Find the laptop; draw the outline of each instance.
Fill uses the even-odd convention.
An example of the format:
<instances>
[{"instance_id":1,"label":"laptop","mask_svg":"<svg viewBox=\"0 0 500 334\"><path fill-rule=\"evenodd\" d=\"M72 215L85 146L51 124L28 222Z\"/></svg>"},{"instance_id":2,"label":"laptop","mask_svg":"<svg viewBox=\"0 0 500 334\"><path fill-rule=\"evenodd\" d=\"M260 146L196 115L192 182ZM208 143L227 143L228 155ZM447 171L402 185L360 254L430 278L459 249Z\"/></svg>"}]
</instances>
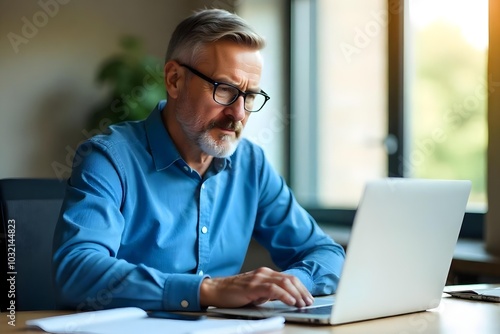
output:
<instances>
[{"instance_id":1,"label":"laptop","mask_svg":"<svg viewBox=\"0 0 500 334\"><path fill-rule=\"evenodd\" d=\"M315 304L301 309L290 307L279 301L270 301L259 306L236 308L210 308L208 312L232 316L254 318L277 316L283 316L287 321L334 325L423 311L437 307L440 303L454 251L462 223L472 183L467 180L442 180L387 178L367 182L356 213L346 253L346 258L337 290L334 296L315 298Z\"/></svg>"}]
</instances>

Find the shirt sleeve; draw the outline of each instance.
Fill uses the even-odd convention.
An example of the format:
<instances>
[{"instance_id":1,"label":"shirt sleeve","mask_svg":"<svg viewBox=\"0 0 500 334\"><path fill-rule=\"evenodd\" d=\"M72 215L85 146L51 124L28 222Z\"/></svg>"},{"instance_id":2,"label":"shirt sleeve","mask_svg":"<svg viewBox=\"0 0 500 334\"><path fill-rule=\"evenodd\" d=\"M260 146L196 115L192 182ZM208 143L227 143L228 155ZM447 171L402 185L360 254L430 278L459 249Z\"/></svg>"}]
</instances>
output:
<instances>
[{"instance_id":1,"label":"shirt sleeve","mask_svg":"<svg viewBox=\"0 0 500 334\"><path fill-rule=\"evenodd\" d=\"M168 274L142 264L133 264L117 257L125 222L120 210L125 184L123 177L123 171L119 161L110 157L109 148L89 142L79 147L75 157L72 176L68 181L67 191L54 237L53 271L56 289L61 306L79 309L98 309L128 306L134 306L149 310L158 309L195 311L200 309L199 288L202 281L205 277L192 274Z\"/></svg>"},{"instance_id":2,"label":"shirt sleeve","mask_svg":"<svg viewBox=\"0 0 500 334\"><path fill-rule=\"evenodd\" d=\"M267 248L275 264L285 272L298 277L304 285L314 295L322 295L334 293L337 287L345 256L344 249L325 233L321 229L312 217L297 202L292 192L283 180L263 157L262 168L260 174L260 196L258 212L254 235L257 241Z\"/></svg>"}]
</instances>

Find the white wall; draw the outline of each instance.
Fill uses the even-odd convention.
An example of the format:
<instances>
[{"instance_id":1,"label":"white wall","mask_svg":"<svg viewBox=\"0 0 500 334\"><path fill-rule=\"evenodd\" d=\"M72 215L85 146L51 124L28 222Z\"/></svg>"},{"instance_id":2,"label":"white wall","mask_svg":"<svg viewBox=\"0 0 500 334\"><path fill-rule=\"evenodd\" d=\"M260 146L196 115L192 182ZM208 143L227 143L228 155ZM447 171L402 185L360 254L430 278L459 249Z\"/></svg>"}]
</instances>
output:
<instances>
[{"instance_id":1,"label":"white wall","mask_svg":"<svg viewBox=\"0 0 500 334\"><path fill-rule=\"evenodd\" d=\"M287 137L286 129L289 125L289 108L287 97L289 83L287 82L288 60L288 49L287 32L287 13L285 0L261 0L243 1L239 0L236 7L237 13L250 23L266 40L266 46L262 51L264 62L264 68L261 83L261 88L269 94L271 98L263 109L257 113L251 115L245 130L245 136L255 142L261 145L270 161L281 174L285 176L286 166L285 148Z\"/></svg>"},{"instance_id":2,"label":"white wall","mask_svg":"<svg viewBox=\"0 0 500 334\"><path fill-rule=\"evenodd\" d=\"M176 24L194 9L205 7L217 7L231 10L236 3L242 13L268 40L268 46L264 52L266 62L262 85L273 98L262 113L252 118L245 134L263 145L271 161L282 171L283 126L286 121L280 115L284 110L282 73L281 59L283 55L279 33L282 20L279 8L282 1L275 2L265 10L257 9L256 4L265 5L265 1L201 0L180 1L176 0L42 0L24 1L0 0L0 178L17 177L58 177L52 166L54 162L70 166L74 150L79 142L86 139L82 132L86 127L87 118L92 110L105 95L105 90L95 84L95 77L98 66L108 57L119 50L119 38L127 33L143 38L148 53L160 58L164 57L169 37Z\"/></svg>"},{"instance_id":3,"label":"white wall","mask_svg":"<svg viewBox=\"0 0 500 334\"><path fill-rule=\"evenodd\" d=\"M88 114L104 94L103 89L95 85L95 74L101 62L119 49L118 40L123 34L133 34L144 38L149 53L163 58L168 37L180 17L188 14L189 10L185 2L173 1L148 1L146 6L141 1L57 0L23 1L0 0L0 143L0 177L55 177L51 162L58 161L64 164L66 160L71 160L70 152L84 137L81 132L85 128Z\"/></svg>"}]
</instances>

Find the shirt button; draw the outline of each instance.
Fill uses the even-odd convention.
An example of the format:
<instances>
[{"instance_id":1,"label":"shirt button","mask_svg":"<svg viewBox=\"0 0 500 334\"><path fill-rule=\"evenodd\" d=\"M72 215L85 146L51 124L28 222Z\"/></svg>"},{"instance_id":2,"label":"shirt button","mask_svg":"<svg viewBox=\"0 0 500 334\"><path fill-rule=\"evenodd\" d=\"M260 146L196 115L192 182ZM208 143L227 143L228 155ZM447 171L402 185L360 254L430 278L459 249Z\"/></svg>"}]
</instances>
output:
<instances>
[{"instance_id":1,"label":"shirt button","mask_svg":"<svg viewBox=\"0 0 500 334\"><path fill-rule=\"evenodd\" d=\"M208 228L205 226L203 226L201 230L202 233L205 234L208 232Z\"/></svg>"},{"instance_id":2,"label":"shirt button","mask_svg":"<svg viewBox=\"0 0 500 334\"><path fill-rule=\"evenodd\" d=\"M198 274L199 276L203 276L204 274L203 270L200 270Z\"/></svg>"},{"instance_id":3,"label":"shirt button","mask_svg":"<svg viewBox=\"0 0 500 334\"><path fill-rule=\"evenodd\" d=\"M187 166L185 166L183 167L186 172L189 171L189 167Z\"/></svg>"},{"instance_id":4,"label":"shirt button","mask_svg":"<svg viewBox=\"0 0 500 334\"><path fill-rule=\"evenodd\" d=\"M205 189L205 184L202 184L201 188L204 189Z\"/></svg>"},{"instance_id":5,"label":"shirt button","mask_svg":"<svg viewBox=\"0 0 500 334\"><path fill-rule=\"evenodd\" d=\"M181 305L183 308L187 308L189 306L189 302L185 300L183 300L181 301Z\"/></svg>"}]
</instances>

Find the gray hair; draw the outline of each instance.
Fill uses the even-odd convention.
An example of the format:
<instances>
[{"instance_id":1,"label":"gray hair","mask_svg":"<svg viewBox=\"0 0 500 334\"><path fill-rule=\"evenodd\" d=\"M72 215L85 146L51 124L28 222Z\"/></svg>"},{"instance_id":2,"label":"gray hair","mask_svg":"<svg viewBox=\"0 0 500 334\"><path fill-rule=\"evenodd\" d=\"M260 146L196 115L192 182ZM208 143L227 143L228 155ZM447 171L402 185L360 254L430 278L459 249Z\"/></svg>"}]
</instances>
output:
<instances>
[{"instance_id":1,"label":"gray hair","mask_svg":"<svg viewBox=\"0 0 500 334\"><path fill-rule=\"evenodd\" d=\"M166 61L173 60L184 62L188 62L194 65L202 54L202 49L208 44L221 40L230 41L259 50L265 46L265 40L259 35L254 30L249 24L240 17L225 10L219 9L206 9L197 12L185 19L177 26L172 35L169 43L166 55Z\"/></svg>"}]
</instances>

